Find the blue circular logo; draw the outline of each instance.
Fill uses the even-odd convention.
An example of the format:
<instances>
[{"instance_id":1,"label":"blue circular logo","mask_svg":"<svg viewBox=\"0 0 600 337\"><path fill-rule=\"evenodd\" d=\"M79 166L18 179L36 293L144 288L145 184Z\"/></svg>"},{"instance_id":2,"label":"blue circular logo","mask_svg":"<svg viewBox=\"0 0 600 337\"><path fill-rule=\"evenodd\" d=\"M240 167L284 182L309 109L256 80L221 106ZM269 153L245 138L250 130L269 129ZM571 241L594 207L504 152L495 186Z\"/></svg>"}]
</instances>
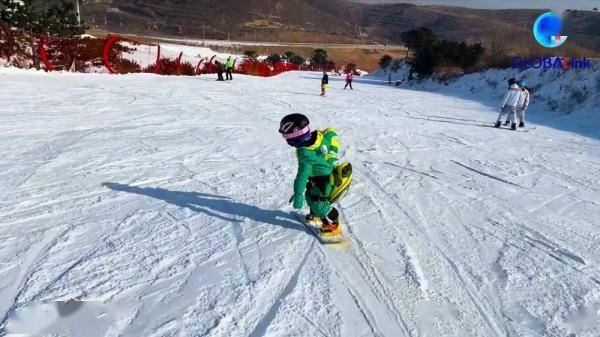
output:
<instances>
[{"instance_id":1,"label":"blue circular logo","mask_svg":"<svg viewBox=\"0 0 600 337\"><path fill-rule=\"evenodd\" d=\"M534 35L538 43L545 47L550 48L555 48L560 46L566 41L567 37L560 35L563 26L562 20L559 16L552 12L546 12L538 17L534 25L533 30Z\"/></svg>"}]
</instances>

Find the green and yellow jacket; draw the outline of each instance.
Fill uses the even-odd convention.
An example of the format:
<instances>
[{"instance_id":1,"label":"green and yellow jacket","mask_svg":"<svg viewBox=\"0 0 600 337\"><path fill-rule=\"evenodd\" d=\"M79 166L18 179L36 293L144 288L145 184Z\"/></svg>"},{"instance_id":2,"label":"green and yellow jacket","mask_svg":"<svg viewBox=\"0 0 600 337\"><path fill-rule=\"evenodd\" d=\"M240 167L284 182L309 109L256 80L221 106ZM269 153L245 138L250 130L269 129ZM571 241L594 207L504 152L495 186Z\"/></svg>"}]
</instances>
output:
<instances>
[{"instance_id":1,"label":"green and yellow jacket","mask_svg":"<svg viewBox=\"0 0 600 337\"><path fill-rule=\"evenodd\" d=\"M339 149L339 143L336 138L337 134L334 129L330 128L321 131L317 129L315 142L309 146L296 149L296 153L298 160L298 172L294 182L294 195L298 197L303 197L309 178L318 177L329 176L332 172L337 161L339 160L337 156Z\"/></svg>"}]
</instances>

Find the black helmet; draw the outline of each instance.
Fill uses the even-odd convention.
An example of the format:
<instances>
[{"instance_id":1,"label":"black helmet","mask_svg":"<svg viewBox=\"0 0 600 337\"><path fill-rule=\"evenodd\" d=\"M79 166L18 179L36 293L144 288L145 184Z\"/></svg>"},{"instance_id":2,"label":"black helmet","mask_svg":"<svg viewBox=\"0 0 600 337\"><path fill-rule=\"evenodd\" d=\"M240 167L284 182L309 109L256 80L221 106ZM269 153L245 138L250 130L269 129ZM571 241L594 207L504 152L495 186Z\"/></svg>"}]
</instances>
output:
<instances>
[{"instance_id":1,"label":"black helmet","mask_svg":"<svg viewBox=\"0 0 600 337\"><path fill-rule=\"evenodd\" d=\"M310 139L311 132L309 119L305 116L301 114L294 113L286 116L281 120L280 125L279 131L288 144L295 147L299 147L303 144Z\"/></svg>"},{"instance_id":2,"label":"black helmet","mask_svg":"<svg viewBox=\"0 0 600 337\"><path fill-rule=\"evenodd\" d=\"M507 82L510 87L512 85L518 82L517 81L515 78L509 78Z\"/></svg>"}]
</instances>

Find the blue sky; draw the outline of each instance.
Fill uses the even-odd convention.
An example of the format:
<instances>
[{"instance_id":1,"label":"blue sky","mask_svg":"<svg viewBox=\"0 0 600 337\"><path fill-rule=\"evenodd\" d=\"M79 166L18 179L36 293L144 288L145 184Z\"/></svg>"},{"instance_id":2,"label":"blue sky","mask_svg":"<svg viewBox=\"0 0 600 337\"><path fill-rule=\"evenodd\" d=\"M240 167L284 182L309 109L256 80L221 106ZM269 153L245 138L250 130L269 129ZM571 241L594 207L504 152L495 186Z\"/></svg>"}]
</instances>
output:
<instances>
[{"instance_id":1,"label":"blue sky","mask_svg":"<svg viewBox=\"0 0 600 337\"><path fill-rule=\"evenodd\" d=\"M558 11L562 11L566 9L574 9L591 10L595 7L600 8L600 0L501 0L503 1L495 0L423 0L353 0L357 2L370 3L409 3L425 5L440 5L457 6L475 8L493 9L508 8L546 8Z\"/></svg>"}]
</instances>

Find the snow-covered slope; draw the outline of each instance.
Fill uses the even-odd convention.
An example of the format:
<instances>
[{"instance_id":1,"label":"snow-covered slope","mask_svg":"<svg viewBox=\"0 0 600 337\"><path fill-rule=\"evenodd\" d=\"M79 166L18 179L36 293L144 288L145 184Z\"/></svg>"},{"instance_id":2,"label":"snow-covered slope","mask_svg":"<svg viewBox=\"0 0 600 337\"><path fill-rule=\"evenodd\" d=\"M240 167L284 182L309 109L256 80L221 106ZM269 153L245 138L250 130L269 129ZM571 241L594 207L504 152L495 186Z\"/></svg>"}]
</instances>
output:
<instances>
[{"instance_id":1,"label":"snow-covered slope","mask_svg":"<svg viewBox=\"0 0 600 337\"><path fill-rule=\"evenodd\" d=\"M598 107L600 103L600 60L591 60L591 67L586 69L529 69L521 71L512 69L492 69L484 72L469 74L443 84L439 81L430 79L418 81L407 81L409 67L402 62L397 68L390 67L384 70L377 70L365 78L373 80L388 81L390 73L393 81L402 81L402 87L443 93L449 95L479 101L498 110L500 102L506 91L507 86L506 82L510 78L524 79L532 91L532 103L528 112L528 118L533 121L569 131L582 132L588 135L596 134L600 120L600 113Z\"/></svg>"},{"instance_id":2,"label":"snow-covered slope","mask_svg":"<svg viewBox=\"0 0 600 337\"><path fill-rule=\"evenodd\" d=\"M148 74L117 76L82 74L49 74L1 69L0 78L0 268L0 333L59 333L80 336L512 336L596 337L600 328L600 140L531 123L529 132L513 132L483 126L496 118L496 108L454 96L357 83L354 91L342 91L343 82L333 79L328 98L318 97L319 74L291 73L269 79L237 76L234 82L218 83L211 77L160 77ZM321 246L290 213L288 202L296 167L294 154L277 133L279 118L293 111L309 115L315 127L337 127L345 156L355 166L355 184L340 206L350 231L350 241L344 246Z\"/></svg>"}]
</instances>

